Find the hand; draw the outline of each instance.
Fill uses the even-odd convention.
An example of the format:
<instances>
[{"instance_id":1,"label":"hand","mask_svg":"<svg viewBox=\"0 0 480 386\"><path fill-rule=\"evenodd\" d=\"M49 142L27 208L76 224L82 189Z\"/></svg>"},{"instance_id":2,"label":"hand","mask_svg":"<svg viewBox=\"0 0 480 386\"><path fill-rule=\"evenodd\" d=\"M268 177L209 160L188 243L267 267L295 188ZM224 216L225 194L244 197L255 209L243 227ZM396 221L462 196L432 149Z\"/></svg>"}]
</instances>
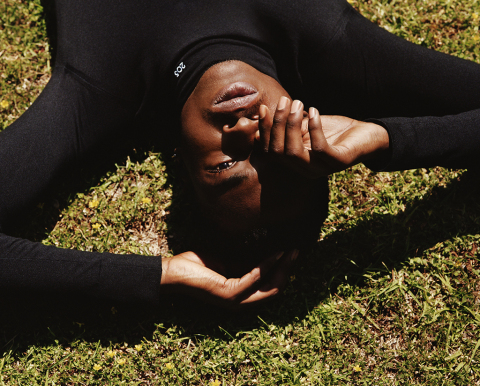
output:
<instances>
[{"instance_id":1,"label":"hand","mask_svg":"<svg viewBox=\"0 0 480 386\"><path fill-rule=\"evenodd\" d=\"M231 308L238 308L244 305L259 302L272 297L279 293L286 285L291 267L298 255L298 250L287 253L279 253L266 259L251 271L240 278L228 279L217 272L223 268L218 262L200 258L196 253L187 252L168 258L164 258L162 262L162 272L161 285L163 291L183 292L211 303L222 305Z\"/></svg>"},{"instance_id":2,"label":"hand","mask_svg":"<svg viewBox=\"0 0 480 386\"><path fill-rule=\"evenodd\" d=\"M297 100L292 103L287 97L281 97L274 114L264 105L260 106L259 113L260 120L259 122L260 140L263 150L269 153L307 177L316 178L340 171L358 163L373 158L389 147L389 139L387 131L382 127L374 123L358 121L350 118L339 116L320 116L317 109L310 108L308 116L305 116L303 103Z\"/></svg>"}]
</instances>

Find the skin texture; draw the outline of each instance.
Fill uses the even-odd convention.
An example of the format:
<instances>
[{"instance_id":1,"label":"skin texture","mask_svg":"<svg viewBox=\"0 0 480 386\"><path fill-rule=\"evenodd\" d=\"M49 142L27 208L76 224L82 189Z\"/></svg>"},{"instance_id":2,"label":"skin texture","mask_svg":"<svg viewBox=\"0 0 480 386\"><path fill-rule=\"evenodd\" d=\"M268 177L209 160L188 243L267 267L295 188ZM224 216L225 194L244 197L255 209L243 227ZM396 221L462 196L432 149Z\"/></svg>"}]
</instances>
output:
<instances>
[{"instance_id":1,"label":"skin texture","mask_svg":"<svg viewBox=\"0 0 480 386\"><path fill-rule=\"evenodd\" d=\"M382 154L389 146L388 134L384 128L373 123L362 122L339 116L321 116L316 108L310 108L306 114L302 101L293 101L278 82L242 62L230 61L220 63L212 67L204 74L182 110L182 146L179 150L187 168L200 203L208 213L231 232L240 232L259 224L267 224L286 219L294 221L299 212L310 210L309 204L316 198L312 181ZM234 309L269 299L279 293L286 285L291 267L299 252L295 250L270 256L254 267L250 267L243 276L237 279L228 279L222 274L228 271L223 259L210 259L190 251L164 259L161 287L164 292L181 291L210 302ZM259 92L254 103L246 108L232 109L226 113L215 109L215 99L223 88L235 82L248 82ZM237 175L243 176L233 186L225 185L223 181Z\"/></svg>"}]
</instances>

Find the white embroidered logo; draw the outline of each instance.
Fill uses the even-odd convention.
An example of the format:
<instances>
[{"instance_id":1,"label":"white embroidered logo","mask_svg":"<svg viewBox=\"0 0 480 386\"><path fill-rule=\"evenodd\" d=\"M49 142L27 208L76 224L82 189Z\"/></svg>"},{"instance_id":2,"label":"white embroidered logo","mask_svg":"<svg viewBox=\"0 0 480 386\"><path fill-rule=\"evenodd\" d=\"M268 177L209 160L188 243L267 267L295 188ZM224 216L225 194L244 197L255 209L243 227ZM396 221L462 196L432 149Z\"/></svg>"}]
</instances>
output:
<instances>
[{"instance_id":1,"label":"white embroidered logo","mask_svg":"<svg viewBox=\"0 0 480 386\"><path fill-rule=\"evenodd\" d=\"M178 66L174 72L174 74L177 78L181 75L180 74L186 67L182 61Z\"/></svg>"}]
</instances>

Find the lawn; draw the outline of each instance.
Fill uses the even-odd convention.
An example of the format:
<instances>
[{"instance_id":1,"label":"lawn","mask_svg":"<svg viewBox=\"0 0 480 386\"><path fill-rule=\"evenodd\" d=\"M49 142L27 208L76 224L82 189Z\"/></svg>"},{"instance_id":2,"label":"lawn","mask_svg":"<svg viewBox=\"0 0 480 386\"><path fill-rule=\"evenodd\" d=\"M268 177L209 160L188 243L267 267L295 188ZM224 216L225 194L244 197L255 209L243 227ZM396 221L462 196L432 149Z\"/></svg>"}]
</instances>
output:
<instances>
[{"instance_id":1,"label":"lawn","mask_svg":"<svg viewBox=\"0 0 480 386\"><path fill-rule=\"evenodd\" d=\"M436 168L377 174L360 165L330 177L331 198L330 212L316 246L300 257L286 290L276 301L242 313L225 311L180 297L168 297L159 309L145 310L111 304L77 309L75 302L65 307L29 304L5 305L0 312L0 385L128 384L133 385L465 385L480 384L480 264L477 251L480 244L479 176L471 171ZM138 149L98 176L85 173L77 191L64 190L38 205L22 235L52 245L83 250L165 255L189 246L185 222L188 215L181 192L177 194L173 161L152 149ZM51 54L40 0L1 0L0 11L0 131L9 125L27 109L49 80ZM475 0L418 1L352 0L353 7L384 28L412 42L479 62L480 4Z\"/></svg>"}]
</instances>

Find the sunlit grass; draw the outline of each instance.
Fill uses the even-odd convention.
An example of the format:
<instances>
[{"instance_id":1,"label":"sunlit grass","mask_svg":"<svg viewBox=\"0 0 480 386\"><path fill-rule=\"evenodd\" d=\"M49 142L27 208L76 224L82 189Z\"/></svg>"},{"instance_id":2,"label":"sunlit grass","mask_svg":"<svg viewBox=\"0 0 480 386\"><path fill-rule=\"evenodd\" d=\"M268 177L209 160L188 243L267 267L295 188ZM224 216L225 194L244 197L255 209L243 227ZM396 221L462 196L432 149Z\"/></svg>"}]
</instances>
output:
<instances>
[{"instance_id":1,"label":"sunlit grass","mask_svg":"<svg viewBox=\"0 0 480 386\"><path fill-rule=\"evenodd\" d=\"M469 172L435 168L393 173L373 173L361 165L330 177L331 194L330 213L315 248L300 258L287 289L278 301L247 313L233 314L183 299L166 301L162 308L137 315L112 303L94 315L70 314L23 310L20 319L15 308L0 314L0 385L105 384L296 385L348 384L383 385L480 385L480 310L480 265L477 251L480 240L480 214L478 177ZM87 188L73 192L62 192L37 206L30 237L58 247L121 253L168 254L172 247L187 245L188 235L181 234L181 220L170 220L170 214L182 210L180 201L171 201L174 170L167 171L163 154L138 152L102 176L86 177ZM39 1L4 0L0 5L0 129L9 125L29 106L50 78L49 49ZM381 26L413 42L476 61L479 60L478 30L480 7L477 1L352 1L352 5Z\"/></svg>"}]
</instances>

